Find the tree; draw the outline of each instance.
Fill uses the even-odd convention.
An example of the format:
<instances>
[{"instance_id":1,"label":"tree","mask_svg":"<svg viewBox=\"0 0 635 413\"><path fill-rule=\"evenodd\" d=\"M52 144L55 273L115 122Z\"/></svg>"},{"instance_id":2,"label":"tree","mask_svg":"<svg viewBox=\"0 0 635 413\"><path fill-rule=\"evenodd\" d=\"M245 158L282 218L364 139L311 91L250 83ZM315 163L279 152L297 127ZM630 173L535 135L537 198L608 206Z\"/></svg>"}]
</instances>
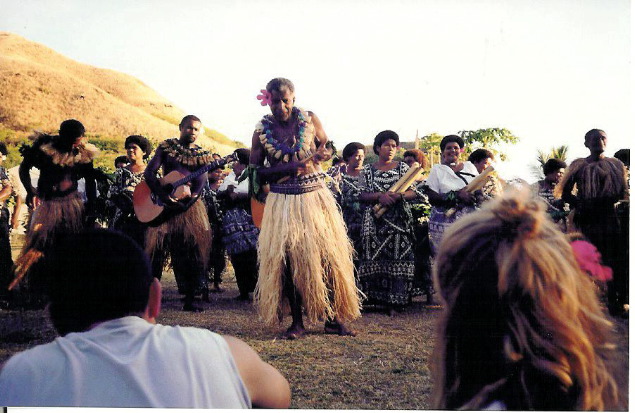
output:
<instances>
[{"instance_id":1,"label":"tree","mask_svg":"<svg viewBox=\"0 0 635 413\"><path fill-rule=\"evenodd\" d=\"M530 165L530 169L535 177L539 180L544 179L543 167L548 160L553 158L562 160L566 162L567 154L568 150L568 146L564 145L558 147L552 147L550 152L545 152L539 149L537 152L537 157L538 165L534 164Z\"/></svg>"},{"instance_id":2,"label":"tree","mask_svg":"<svg viewBox=\"0 0 635 413\"><path fill-rule=\"evenodd\" d=\"M506 158L505 154L496 149L496 146L505 143L517 143L520 139L507 129L503 128L489 128L470 131L461 131L457 133L465 142L465 146L464 150L467 155L474 150L481 147L487 148L500 157L503 162ZM441 158L440 143L444 136L437 133L432 133L421 138L419 148L425 152L429 159L431 165L441 162Z\"/></svg>"},{"instance_id":3,"label":"tree","mask_svg":"<svg viewBox=\"0 0 635 413\"><path fill-rule=\"evenodd\" d=\"M510 131L504 128L487 128L473 131L461 131L457 134L465 141L465 149L466 153L470 153L476 149L481 148L485 148L491 150L494 154L498 154L502 161L506 160L506 155L495 148L500 144L509 143L513 144L518 142L520 138L516 136Z\"/></svg>"}]
</instances>

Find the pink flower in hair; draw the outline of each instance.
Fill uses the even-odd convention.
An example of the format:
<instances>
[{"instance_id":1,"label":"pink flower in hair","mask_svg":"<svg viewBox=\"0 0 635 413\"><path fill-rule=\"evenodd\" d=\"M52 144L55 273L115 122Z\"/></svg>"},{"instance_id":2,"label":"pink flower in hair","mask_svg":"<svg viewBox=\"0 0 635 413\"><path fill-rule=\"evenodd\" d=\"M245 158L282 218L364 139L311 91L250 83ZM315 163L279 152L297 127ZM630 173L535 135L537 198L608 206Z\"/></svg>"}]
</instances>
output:
<instances>
[{"instance_id":1,"label":"pink flower in hair","mask_svg":"<svg viewBox=\"0 0 635 413\"><path fill-rule=\"evenodd\" d=\"M263 90L259 91L262 93L256 97L258 98L256 99L261 100L261 105L264 106L268 105L272 103L271 97L271 93L268 91L263 89Z\"/></svg>"},{"instance_id":2,"label":"pink flower in hair","mask_svg":"<svg viewBox=\"0 0 635 413\"><path fill-rule=\"evenodd\" d=\"M589 274L595 279L602 282L610 281L613 277L613 272L611 268L601 264L601 255L595 246L587 241L581 240L576 240L570 243L577 261L581 269Z\"/></svg>"}]
</instances>

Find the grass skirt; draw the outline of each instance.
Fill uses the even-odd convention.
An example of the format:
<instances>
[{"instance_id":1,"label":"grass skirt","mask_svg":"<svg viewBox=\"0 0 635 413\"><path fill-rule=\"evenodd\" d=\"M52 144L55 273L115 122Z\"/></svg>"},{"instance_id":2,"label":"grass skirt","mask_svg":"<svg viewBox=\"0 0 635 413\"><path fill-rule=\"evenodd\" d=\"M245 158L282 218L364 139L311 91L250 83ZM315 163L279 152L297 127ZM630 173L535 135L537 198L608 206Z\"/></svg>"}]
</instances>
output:
<instances>
[{"instance_id":1,"label":"grass skirt","mask_svg":"<svg viewBox=\"0 0 635 413\"><path fill-rule=\"evenodd\" d=\"M301 297L309 321L314 322L321 319L337 317L340 322L349 321L360 317L360 293L355 283L353 261L353 247L348 237L343 219L333 196L327 188L323 188L299 195L288 195L270 192L267 197L258 245L259 275L255 293L255 301L260 315L267 324L272 325L282 321L283 316L289 312L288 301L283 292L285 268L288 260L294 284Z\"/></svg>"},{"instance_id":2,"label":"grass skirt","mask_svg":"<svg viewBox=\"0 0 635 413\"><path fill-rule=\"evenodd\" d=\"M196 259L200 261L199 265L203 268L207 268L211 245L212 233L206 209L202 201L199 199L186 211L172 217L158 226L154 227L149 227L146 231L146 252L151 258L158 250L167 259L170 250L172 249L170 244L174 242L180 242L186 249L197 249Z\"/></svg>"},{"instance_id":3,"label":"grass skirt","mask_svg":"<svg viewBox=\"0 0 635 413\"><path fill-rule=\"evenodd\" d=\"M44 201L33 212L30 225L23 248L14 265L15 277L9 288L14 288L27 273L32 266L37 263L54 244L58 237L79 232L83 229L84 205L81 197L76 191L66 196Z\"/></svg>"}]
</instances>

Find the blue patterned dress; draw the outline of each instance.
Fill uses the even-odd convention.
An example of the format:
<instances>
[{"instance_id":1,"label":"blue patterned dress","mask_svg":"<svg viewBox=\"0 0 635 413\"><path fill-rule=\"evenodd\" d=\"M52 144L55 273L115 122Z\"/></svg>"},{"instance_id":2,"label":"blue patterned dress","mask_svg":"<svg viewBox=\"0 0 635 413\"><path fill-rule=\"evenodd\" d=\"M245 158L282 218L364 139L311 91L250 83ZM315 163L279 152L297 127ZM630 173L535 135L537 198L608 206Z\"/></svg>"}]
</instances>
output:
<instances>
[{"instance_id":1,"label":"blue patterned dress","mask_svg":"<svg viewBox=\"0 0 635 413\"><path fill-rule=\"evenodd\" d=\"M367 296L369 303L392 306L403 306L409 304L413 295L420 294L414 288L414 270L415 266L413 221L409 203L399 202L390 207L387 212L378 219L374 215L370 205L364 209L361 233L361 253L359 265L359 280L360 288ZM371 165L365 165L359 178L359 184L362 191L367 193L388 191L408 170L408 165L400 161L396 168L386 171L382 171Z\"/></svg>"}]
</instances>

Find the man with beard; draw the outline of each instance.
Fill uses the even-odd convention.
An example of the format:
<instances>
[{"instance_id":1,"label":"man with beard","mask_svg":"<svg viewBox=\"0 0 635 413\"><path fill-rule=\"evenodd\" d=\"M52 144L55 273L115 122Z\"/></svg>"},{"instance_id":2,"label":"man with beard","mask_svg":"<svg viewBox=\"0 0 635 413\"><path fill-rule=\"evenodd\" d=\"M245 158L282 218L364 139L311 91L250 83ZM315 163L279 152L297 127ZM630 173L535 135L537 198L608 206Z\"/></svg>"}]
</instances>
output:
<instances>
[{"instance_id":1,"label":"man with beard","mask_svg":"<svg viewBox=\"0 0 635 413\"><path fill-rule=\"evenodd\" d=\"M149 187L165 206L171 216L159 225L149 227L146 236L146 252L151 256L153 276L160 280L166 259L170 256L179 292L185 296L183 310L195 312L202 310L192 304L195 296L205 284L205 274L211 241L211 230L205 207L199 196L205 185L206 174L202 174L186 184L189 194L179 199L174 198L169 190L164 187L156 176L161 167L164 177L174 170L186 176L214 161L212 154L198 146L195 142L202 129L201 119L193 115L186 115L179 125L180 137L165 140L160 144L145 170L144 177Z\"/></svg>"}]
</instances>

